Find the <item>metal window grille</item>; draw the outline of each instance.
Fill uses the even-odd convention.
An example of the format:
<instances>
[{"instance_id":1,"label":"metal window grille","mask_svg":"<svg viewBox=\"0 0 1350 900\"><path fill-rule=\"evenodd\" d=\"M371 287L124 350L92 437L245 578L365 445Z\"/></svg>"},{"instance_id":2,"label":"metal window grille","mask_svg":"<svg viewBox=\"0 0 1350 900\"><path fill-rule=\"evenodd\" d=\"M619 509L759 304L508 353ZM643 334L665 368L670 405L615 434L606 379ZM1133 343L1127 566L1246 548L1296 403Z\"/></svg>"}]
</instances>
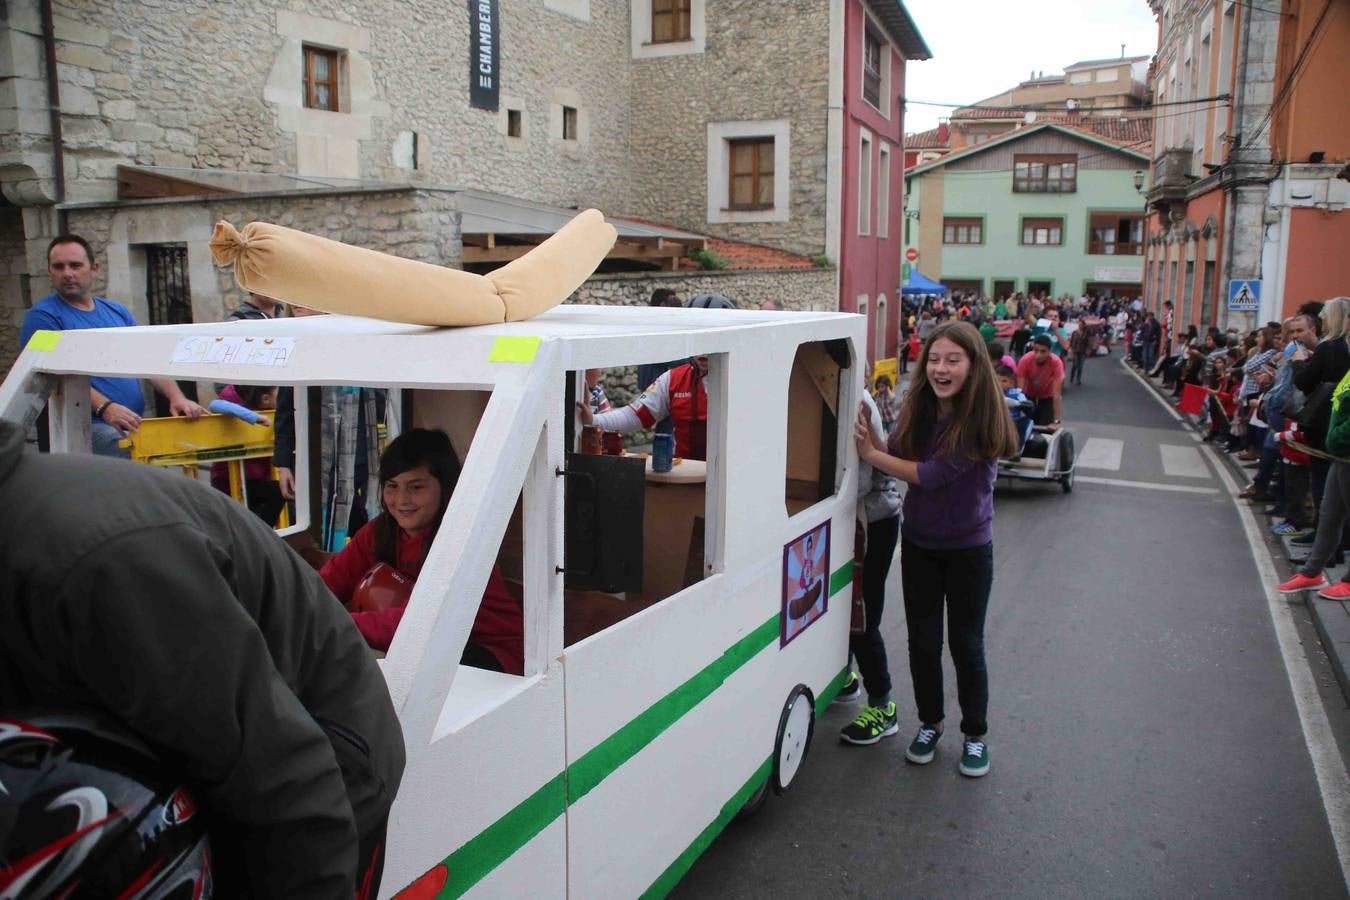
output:
<instances>
[{"instance_id":1,"label":"metal window grille","mask_svg":"<svg viewBox=\"0 0 1350 900\"><path fill-rule=\"evenodd\" d=\"M146 292L150 324L158 325L191 323L193 321L188 266L187 248L185 244L146 245L147 279Z\"/></svg>"}]
</instances>

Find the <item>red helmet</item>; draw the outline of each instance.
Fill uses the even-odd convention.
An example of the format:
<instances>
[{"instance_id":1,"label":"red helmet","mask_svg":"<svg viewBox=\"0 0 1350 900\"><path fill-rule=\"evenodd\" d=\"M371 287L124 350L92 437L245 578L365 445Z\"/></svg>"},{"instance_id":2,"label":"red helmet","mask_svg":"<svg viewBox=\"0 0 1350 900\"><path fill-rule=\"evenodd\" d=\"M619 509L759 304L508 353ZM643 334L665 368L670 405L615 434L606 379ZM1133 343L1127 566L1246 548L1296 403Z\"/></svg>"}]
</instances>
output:
<instances>
[{"instance_id":1,"label":"red helmet","mask_svg":"<svg viewBox=\"0 0 1350 900\"><path fill-rule=\"evenodd\" d=\"M209 900L214 896L210 850L203 817L183 783L169 775L147 747L109 717L86 713L10 714L0 711L0 900L79 897L124 897L139 900Z\"/></svg>"}]
</instances>

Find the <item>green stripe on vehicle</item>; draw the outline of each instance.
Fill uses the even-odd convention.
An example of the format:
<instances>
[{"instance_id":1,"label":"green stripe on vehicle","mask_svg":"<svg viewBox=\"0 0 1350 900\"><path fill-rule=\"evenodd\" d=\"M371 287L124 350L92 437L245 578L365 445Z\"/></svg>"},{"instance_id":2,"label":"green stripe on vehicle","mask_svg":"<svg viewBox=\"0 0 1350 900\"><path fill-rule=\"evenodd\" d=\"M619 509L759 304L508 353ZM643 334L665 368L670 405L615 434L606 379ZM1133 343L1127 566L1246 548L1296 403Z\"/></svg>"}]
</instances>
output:
<instances>
[{"instance_id":1,"label":"green stripe on vehicle","mask_svg":"<svg viewBox=\"0 0 1350 900\"><path fill-rule=\"evenodd\" d=\"M833 572L830 578L829 593L831 597L846 587L850 586L853 578L855 562L851 559Z\"/></svg>"},{"instance_id":2,"label":"green stripe on vehicle","mask_svg":"<svg viewBox=\"0 0 1350 900\"><path fill-rule=\"evenodd\" d=\"M437 896L441 898L459 897L563 814L566 804L565 774L560 773L499 819L463 845L444 860L449 877Z\"/></svg>"},{"instance_id":3,"label":"green stripe on vehicle","mask_svg":"<svg viewBox=\"0 0 1350 900\"><path fill-rule=\"evenodd\" d=\"M642 895L642 900L654 900L668 895L712 842L743 807L750 797L769 777L772 771L772 757L769 757L722 808L719 814L675 860Z\"/></svg>"},{"instance_id":4,"label":"green stripe on vehicle","mask_svg":"<svg viewBox=\"0 0 1350 900\"><path fill-rule=\"evenodd\" d=\"M643 749L679 719L718 689L728 677L757 654L778 640L780 633L780 614L775 614L731 647L701 671L661 699L569 766L567 772L567 797L569 805L576 803L624 763Z\"/></svg>"}]
</instances>

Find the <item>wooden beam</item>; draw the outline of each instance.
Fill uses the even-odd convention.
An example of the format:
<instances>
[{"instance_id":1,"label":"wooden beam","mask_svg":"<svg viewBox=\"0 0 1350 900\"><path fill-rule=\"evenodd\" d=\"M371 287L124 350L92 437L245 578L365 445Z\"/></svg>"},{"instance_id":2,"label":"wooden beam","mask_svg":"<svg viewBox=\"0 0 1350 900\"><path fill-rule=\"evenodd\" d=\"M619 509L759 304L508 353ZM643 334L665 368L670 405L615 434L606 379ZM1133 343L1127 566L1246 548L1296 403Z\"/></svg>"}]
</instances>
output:
<instances>
[{"instance_id":1,"label":"wooden beam","mask_svg":"<svg viewBox=\"0 0 1350 900\"><path fill-rule=\"evenodd\" d=\"M117 166L118 199L162 198L167 197L228 195L237 192L213 186L206 185L186 179L159 173L151 173L125 166Z\"/></svg>"}]
</instances>

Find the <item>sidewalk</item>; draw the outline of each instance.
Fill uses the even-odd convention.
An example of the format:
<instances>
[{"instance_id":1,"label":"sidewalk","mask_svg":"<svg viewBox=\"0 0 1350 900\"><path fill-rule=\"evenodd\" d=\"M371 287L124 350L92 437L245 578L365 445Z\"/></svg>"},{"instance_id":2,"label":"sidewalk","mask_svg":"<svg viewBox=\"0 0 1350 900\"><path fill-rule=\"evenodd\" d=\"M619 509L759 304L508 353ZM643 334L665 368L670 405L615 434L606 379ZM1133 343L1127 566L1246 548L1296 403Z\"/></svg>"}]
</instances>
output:
<instances>
[{"instance_id":1,"label":"sidewalk","mask_svg":"<svg viewBox=\"0 0 1350 900\"><path fill-rule=\"evenodd\" d=\"M1350 703L1350 603L1319 598L1315 591L1304 591L1302 596L1310 612L1320 639L1327 654L1343 693ZM1272 549L1272 553L1281 569L1281 577L1288 577L1296 568L1288 561L1293 557L1303 557L1309 548L1292 545L1289 538L1278 538L1278 550ZM1223 463L1240 488L1250 483L1255 470L1241 465L1234 455L1220 451ZM1343 576L1350 577L1350 564L1326 569L1326 576L1333 584ZM1264 522L1268 528L1275 520L1262 514L1261 504L1251 504L1252 511L1259 522ZM1146 378L1149 387L1171 405L1171 395L1161 390L1157 380ZM1235 498L1234 503L1242 504L1248 502ZM1276 540L1268 535L1268 544Z\"/></svg>"}]
</instances>

